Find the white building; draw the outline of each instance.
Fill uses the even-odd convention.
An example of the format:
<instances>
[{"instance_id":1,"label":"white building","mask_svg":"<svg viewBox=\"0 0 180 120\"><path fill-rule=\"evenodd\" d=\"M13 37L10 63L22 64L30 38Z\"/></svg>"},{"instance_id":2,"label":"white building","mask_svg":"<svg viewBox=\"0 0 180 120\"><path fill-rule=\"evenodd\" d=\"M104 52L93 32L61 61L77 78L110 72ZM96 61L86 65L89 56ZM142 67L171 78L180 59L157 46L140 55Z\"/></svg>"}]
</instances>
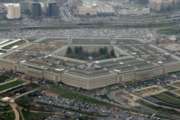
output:
<instances>
[{"instance_id":1,"label":"white building","mask_svg":"<svg viewBox=\"0 0 180 120\"><path fill-rule=\"evenodd\" d=\"M97 15L106 15L104 16L109 15L114 15L115 11L112 5L110 5L106 3L94 0L82 0L80 5L77 6L77 14L81 16L82 15L88 15L92 16Z\"/></svg>"},{"instance_id":2,"label":"white building","mask_svg":"<svg viewBox=\"0 0 180 120\"><path fill-rule=\"evenodd\" d=\"M149 0L149 6L151 9L152 10L157 11L161 11L163 9L173 8L175 4L178 0Z\"/></svg>"},{"instance_id":3,"label":"white building","mask_svg":"<svg viewBox=\"0 0 180 120\"><path fill-rule=\"evenodd\" d=\"M19 19L21 16L21 11L20 4L18 3L7 3L9 4L5 4L5 5L7 9L7 13L6 17L9 19Z\"/></svg>"}]
</instances>

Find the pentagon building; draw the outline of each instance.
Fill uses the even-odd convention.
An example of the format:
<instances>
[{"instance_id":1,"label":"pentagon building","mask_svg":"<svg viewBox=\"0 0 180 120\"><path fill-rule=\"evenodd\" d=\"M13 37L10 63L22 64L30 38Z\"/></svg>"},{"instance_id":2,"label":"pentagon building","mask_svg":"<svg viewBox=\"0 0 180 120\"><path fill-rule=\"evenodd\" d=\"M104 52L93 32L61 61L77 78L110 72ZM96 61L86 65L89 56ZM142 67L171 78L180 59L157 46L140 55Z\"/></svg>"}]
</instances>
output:
<instances>
[{"instance_id":1,"label":"pentagon building","mask_svg":"<svg viewBox=\"0 0 180 120\"><path fill-rule=\"evenodd\" d=\"M50 39L43 39L35 41L17 40L5 40L0 43L0 69L9 71L20 72L28 76L40 79L44 79L49 80L56 82L61 82L68 85L89 90L104 87L109 85L118 84L122 84L126 82L150 79L153 77L166 74L171 72L175 72L180 70L180 58L172 54L167 51L152 44L148 43L144 43L140 40L134 39L122 38L110 40L106 39L89 39L85 38L68 40L63 38ZM109 54L111 50L111 53L108 57L105 52L103 54L103 48ZM80 49L86 52L79 51L80 55L78 52L79 47ZM67 55L68 49L71 55ZM74 48L77 53L74 55Z\"/></svg>"}]
</instances>

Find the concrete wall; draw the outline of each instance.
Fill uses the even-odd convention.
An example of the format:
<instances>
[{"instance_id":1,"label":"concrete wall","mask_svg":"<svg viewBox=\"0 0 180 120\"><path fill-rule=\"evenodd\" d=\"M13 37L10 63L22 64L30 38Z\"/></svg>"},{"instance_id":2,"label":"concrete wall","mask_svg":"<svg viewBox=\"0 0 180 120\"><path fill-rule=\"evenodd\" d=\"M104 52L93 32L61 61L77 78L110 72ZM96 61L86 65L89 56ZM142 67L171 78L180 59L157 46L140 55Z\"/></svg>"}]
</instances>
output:
<instances>
[{"instance_id":1,"label":"concrete wall","mask_svg":"<svg viewBox=\"0 0 180 120\"><path fill-rule=\"evenodd\" d=\"M151 68L144 70L134 72L136 73L135 78L135 80L142 80L151 79L153 77L163 74L163 67L153 67L155 68Z\"/></svg>"},{"instance_id":2,"label":"concrete wall","mask_svg":"<svg viewBox=\"0 0 180 120\"><path fill-rule=\"evenodd\" d=\"M90 90L92 89L104 87L110 85L117 83L117 80L115 75L114 74L104 75L106 76L92 77L87 78L83 77L74 75L68 73L64 73L63 75L62 73L62 82L68 85L77 87Z\"/></svg>"},{"instance_id":3,"label":"concrete wall","mask_svg":"<svg viewBox=\"0 0 180 120\"><path fill-rule=\"evenodd\" d=\"M62 73L62 82L65 84L76 87L81 88L87 89L88 87L88 79L78 76L73 75L68 73L64 73L63 75Z\"/></svg>"},{"instance_id":4,"label":"concrete wall","mask_svg":"<svg viewBox=\"0 0 180 120\"><path fill-rule=\"evenodd\" d=\"M18 71L26 74L29 76L35 77L38 78L43 78L43 74L44 76L43 71L42 69L37 69L36 67L28 66L24 64L19 64L18 67Z\"/></svg>"},{"instance_id":5,"label":"concrete wall","mask_svg":"<svg viewBox=\"0 0 180 120\"><path fill-rule=\"evenodd\" d=\"M0 60L0 69L3 70L12 70L25 73L26 74L29 76L35 77L38 78L43 78L48 80L59 81L63 82L65 84L72 86L89 90L92 89L99 88L114 84L127 82L129 81L133 81L142 80L151 79L152 77L172 72L180 71L180 62L171 63L164 65L158 66L156 67L143 70L133 71L125 72L120 74L114 73L110 73L106 75L90 77L85 77L78 75L71 74L66 72L56 72L52 70L47 69L39 68L36 66L30 66L27 64L20 63L20 64L15 63L10 61L4 60Z\"/></svg>"},{"instance_id":6,"label":"concrete wall","mask_svg":"<svg viewBox=\"0 0 180 120\"><path fill-rule=\"evenodd\" d=\"M117 82L117 78L115 74L111 74L103 76L93 78L89 80L88 79L88 84L87 89L92 89L104 87L110 85L118 83Z\"/></svg>"},{"instance_id":7,"label":"concrete wall","mask_svg":"<svg viewBox=\"0 0 180 120\"><path fill-rule=\"evenodd\" d=\"M59 82L61 81L61 73L59 73L52 71L47 70L45 71L44 72L44 78L48 80L51 80Z\"/></svg>"}]
</instances>

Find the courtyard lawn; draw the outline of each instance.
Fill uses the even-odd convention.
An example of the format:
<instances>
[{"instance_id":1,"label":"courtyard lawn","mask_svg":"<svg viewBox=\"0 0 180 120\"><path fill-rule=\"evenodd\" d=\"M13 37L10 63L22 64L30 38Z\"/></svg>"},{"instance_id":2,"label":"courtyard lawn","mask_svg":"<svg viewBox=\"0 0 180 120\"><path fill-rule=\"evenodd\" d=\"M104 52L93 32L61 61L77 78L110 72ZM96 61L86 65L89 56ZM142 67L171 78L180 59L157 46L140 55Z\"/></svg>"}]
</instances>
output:
<instances>
[{"instance_id":1,"label":"courtyard lawn","mask_svg":"<svg viewBox=\"0 0 180 120\"><path fill-rule=\"evenodd\" d=\"M14 81L13 81L6 84L0 85L0 91L3 91L10 88L15 87L19 85L24 83L24 81L18 80Z\"/></svg>"}]
</instances>

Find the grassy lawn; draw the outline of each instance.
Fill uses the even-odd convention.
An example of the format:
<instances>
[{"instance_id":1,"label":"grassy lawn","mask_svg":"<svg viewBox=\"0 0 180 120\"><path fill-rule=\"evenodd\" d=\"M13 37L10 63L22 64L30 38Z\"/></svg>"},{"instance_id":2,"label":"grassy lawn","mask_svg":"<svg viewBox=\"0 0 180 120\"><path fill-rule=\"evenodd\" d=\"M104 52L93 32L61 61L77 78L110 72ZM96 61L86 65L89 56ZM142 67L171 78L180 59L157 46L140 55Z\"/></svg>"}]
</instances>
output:
<instances>
[{"instance_id":1,"label":"grassy lawn","mask_svg":"<svg viewBox=\"0 0 180 120\"><path fill-rule=\"evenodd\" d=\"M22 110L22 114L25 120L43 120L49 116L49 114L45 113L36 112L32 112L24 110Z\"/></svg>"},{"instance_id":2,"label":"grassy lawn","mask_svg":"<svg viewBox=\"0 0 180 120\"><path fill-rule=\"evenodd\" d=\"M180 116L179 112L177 112L173 110L166 109L159 107L153 105L144 101L140 100L139 102L142 106L143 110L145 106L146 107L154 111L154 112L151 114L156 113L157 116L164 119L172 120L176 120L180 119L180 118L179 114Z\"/></svg>"},{"instance_id":3,"label":"grassy lawn","mask_svg":"<svg viewBox=\"0 0 180 120\"><path fill-rule=\"evenodd\" d=\"M25 108L26 111L24 112L29 112L26 110L33 110L34 108L32 106L32 99L26 96L23 96L23 97L19 99L16 101L18 104L19 105L24 108ZM89 112L84 111L71 108L68 108L56 105L51 105L51 107L52 107L65 110L70 111L81 113L85 115L96 116L105 116L100 114L99 113ZM43 103L39 103L40 106L45 106L43 107L49 106L49 104ZM43 111L43 109L41 108L37 111Z\"/></svg>"},{"instance_id":4,"label":"grassy lawn","mask_svg":"<svg viewBox=\"0 0 180 120\"><path fill-rule=\"evenodd\" d=\"M0 75L0 83L2 83L8 80L10 80L14 78L14 75L11 75L7 73L3 73L5 74Z\"/></svg>"},{"instance_id":5,"label":"grassy lawn","mask_svg":"<svg viewBox=\"0 0 180 120\"><path fill-rule=\"evenodd\" d=\"M180 108L180 98L175 96L175 95L172 94L167 92L163 92L165 93L161 93L157 95L151 96L165 103L164 105L166 105L166 102L168 106Z\"/></svg>"},{"instance_id":6,"label":"grassy lawn","mask_svg":"<svg viewBox=\"0 0 180 120\"><path fill-rule=\"evenodd\" d=\"M13 113L11 108L8 104L1 102L0 103L0 120L14 120L14 113Z\"/></svg>"},{"instance_id":7,"label":"grassy lawn","mask_svg":"<svg viewBox=\"0 0 180 120\"><path fill-rule=\"evenodd\" d=\"M65 87L55 85L51 85L50 88L51 90L57 93L61 96L66 98L79 100L85 102L91 103L93 104L106 105L110 105L110 104L99 100L88 96L82 94L78 92L67 89L63 88Z\"/></svg>"},{"instance_id":8,"label":"grassy lawn","mask_svg":"<svg viewBox=\"0 0 180 120\"><path fill-rule=\"evenodd\" d=\"M33 99L32 98L27 96L24 96L18 99L16 99L16 103L20 106L25 108L29 110L31 106Z\"/></svg>"},{"instance_id":9,"label":"grassy lawn","mask_svg":"<svg viewBox=\"0 0 180 120\"><path fill-rule=\"evenodd\" d=\"M180 34L180 28L174 27L170 27L168 28L164 28L159 30L159 33L169 35L175 35Z\"/></svg>"},{"instance_id":10,"label":"grassy lawn","mask_svg":"<svg viewBox=\"0 0 180 120\"><path fill-rule=\"evenodd\" d=\"M10 112L0 113L0 120L14 120L15 117L13 112L11 110Z\"/></svg>"},{"instance_id":11,"label":"grassy lawn","mask_svg":"<svg viewBox=\"0 0 180 120\"><path fill-rule=\"evenodd\" d=\"M0 102L0 112L10 111L9 110L11 109L9 105L5 103Z\"/></svg>"},{"instance_id":12,"label":"grassy lawn","mask_svg":"<svg viewBox=\"0 0 180 120\"><path fill-rule=\"evenodd\" d=\"M18 80L14 81L3 85L0 85L0 91L1 91L14 87L19 85L23 83L24 83L24 81Z\"/></svg>"}]
</instances>

